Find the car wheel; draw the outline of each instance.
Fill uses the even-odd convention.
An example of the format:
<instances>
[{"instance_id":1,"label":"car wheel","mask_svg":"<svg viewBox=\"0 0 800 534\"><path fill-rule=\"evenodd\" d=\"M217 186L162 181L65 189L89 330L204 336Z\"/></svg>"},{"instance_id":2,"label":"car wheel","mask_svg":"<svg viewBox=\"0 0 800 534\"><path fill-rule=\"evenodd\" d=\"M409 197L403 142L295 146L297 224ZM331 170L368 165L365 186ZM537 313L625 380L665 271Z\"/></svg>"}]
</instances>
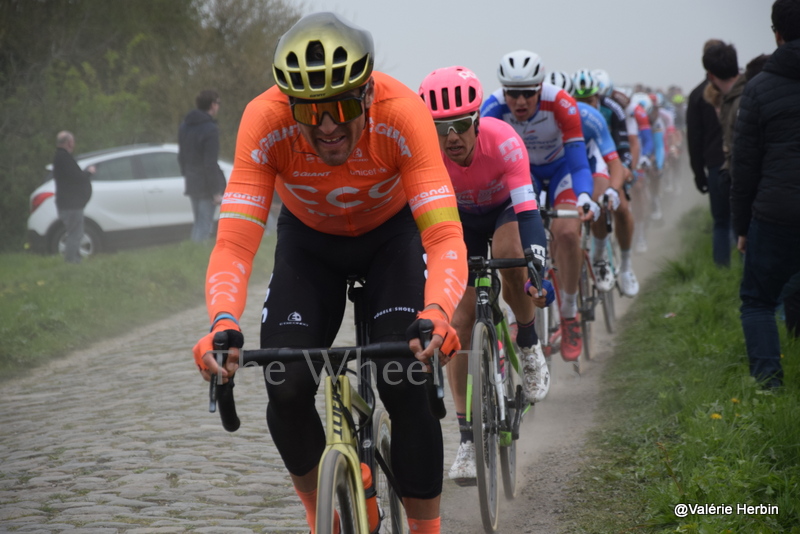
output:
<instances>
[{"instance_id":1,"label":"car wheel","mask_svg":"<svg viewBox=\"0 0 800 534\"><path fill-rule=\"evenodd\" d=\"M93 223L86 221L84 225L84 234L81 240L80 247L80 255L85 258L97 254L103 250L102 239L102 231L98 228ZM50 242L50 253L64 255L65 247L66 232L64 226L59 226L53 233Z\"/></svg>"}]
</instances>

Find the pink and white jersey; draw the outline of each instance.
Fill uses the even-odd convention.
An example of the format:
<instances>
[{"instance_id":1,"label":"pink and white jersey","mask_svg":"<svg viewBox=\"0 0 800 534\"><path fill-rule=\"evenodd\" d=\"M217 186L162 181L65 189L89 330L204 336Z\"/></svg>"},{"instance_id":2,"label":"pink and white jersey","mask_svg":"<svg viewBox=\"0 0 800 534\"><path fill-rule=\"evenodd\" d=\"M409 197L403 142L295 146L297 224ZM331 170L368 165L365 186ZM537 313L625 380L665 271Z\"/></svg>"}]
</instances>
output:
<instances>
[{"instance_id":1,"label":"pink and white jersey","mask_svg":"<svg viewBox=\"0 0 800 534\"><path fill-rule=\"evenodd\" d=\"M486 100L481 111L482 117L496 117L512 125L523 140L527 149L531 165L536 166L549 164L564 156L564 145L573 141L584 141L580 117L575 100L559 87L543 82L541 91L538 110L531 118L523 122L517 121L506 104L502 88L498 89Z\"/></svg>"},{"instance_id":2,"label":"pink and white jersey","mask_svg":"<svg viewBox=\"0 0 800 534\"><path fill-rule=\"evenodd\" d=\"M529 169L529 160L523 141L513 128L504 121L490 117L484 117L480 119L479 132L470 165L466 167L458 165L443 154L443 159L456 193L458 209L469 213L480 214L486 213L504 203L510 196L515 213L538 208Z\"/></svg>"}]
</instances>

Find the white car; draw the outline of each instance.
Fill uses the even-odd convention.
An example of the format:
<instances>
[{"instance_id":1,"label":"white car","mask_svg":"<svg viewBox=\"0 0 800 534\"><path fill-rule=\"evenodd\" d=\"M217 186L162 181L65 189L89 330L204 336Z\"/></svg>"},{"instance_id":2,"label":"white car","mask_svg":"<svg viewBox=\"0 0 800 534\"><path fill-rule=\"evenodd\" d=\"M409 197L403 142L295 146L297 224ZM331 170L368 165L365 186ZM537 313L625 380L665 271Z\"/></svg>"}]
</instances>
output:
<instances>
[{"instance_id":1,"label":"white car","mask_svg":"<svg viewBox=\"0 0 800 534\"><path fill-rule=\"evenodd\" d=\"M194 219L189 197L184 195L185 183L177 161L178 148L177 144L150 144L122 147L78 155L75 160L83 170L94 164L96 171L92 178L92 196L84 211L85 227L80 253L86 256L105 250L151 245L184 240L189 238ZM30 215L28 219L28 242L33 250L44 253L63 253L65 233L63 225L59 220L55 203L55 185L52 175L52 166L48 165L48 180L30 195ZM231 163L220 160L219 165L228 181L233 167Z\"/></svg>"}]
</instances>

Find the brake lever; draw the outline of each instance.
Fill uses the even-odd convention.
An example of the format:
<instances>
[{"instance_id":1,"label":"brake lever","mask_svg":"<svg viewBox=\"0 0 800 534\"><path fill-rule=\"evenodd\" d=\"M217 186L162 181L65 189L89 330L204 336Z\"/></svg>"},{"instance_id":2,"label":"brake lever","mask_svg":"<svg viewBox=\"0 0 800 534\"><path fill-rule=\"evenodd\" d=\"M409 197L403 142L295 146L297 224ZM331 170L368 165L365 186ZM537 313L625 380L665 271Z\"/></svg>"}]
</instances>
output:
<instances>
[{"instance_id":1,"label":"brake lever","mask_svg":"<svg viewBox=\"0 0 800 534\"><path fill-rule=\"evenodd\" d=\"M218 400L218 390L219 372L212 374L209 383L209 412L214 414L217 410ZM216 335L213 342L214 350L214 357L219 368L221 369L224 364L225 356L223 351L227 349L226 343L217 336Z\"/></svg>"},{"instance_id":2,"label":"brake lever","mask_svg":"<svg viewBox=\"0 0 800 534\"><path fill-rule=\"evenodd\" d=\"M443 372L442 367L439 363L439 351L435 349L431 364L433 368L430 378L426 378L429 390L429 404L433 415L442 420L446 415L446 408L444 404ZM428 347L432 338L433 332L433 323L430 321L422 321L420 325L420 340L424 349ZM436 373L435 380L433 374Z\"/></svg>"}]
</instances>

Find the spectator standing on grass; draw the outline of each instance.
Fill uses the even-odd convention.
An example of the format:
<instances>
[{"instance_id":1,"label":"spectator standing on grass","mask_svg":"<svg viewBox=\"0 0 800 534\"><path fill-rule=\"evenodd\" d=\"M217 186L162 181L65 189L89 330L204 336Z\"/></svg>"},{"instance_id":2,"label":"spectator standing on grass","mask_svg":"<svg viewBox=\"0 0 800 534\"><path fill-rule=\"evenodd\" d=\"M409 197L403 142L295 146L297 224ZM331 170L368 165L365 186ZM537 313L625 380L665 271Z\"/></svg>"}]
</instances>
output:
<instances>
[{"instance_id":1,"label":"spectator standing on grass","mask_svg":"<svg viewBox=\"0 0 800 534\"><path fill-rule=\"evenodd\" d=\"M775 311L787 282L800 271L800 138L800 0L777 0L772 7L772 27L778 47L764 66L763 71L750 81L742 94L733 146L731 201L733 224L738 237L738 248L744 255L744 272L740 290L742 323L750 365L750 374L770 389L782 385L783 375Z\"/></svg>"},{"instance_id":2,"label":"spectator standing on grass","mask_svg":"<svg viewBox=\"0 0 800 534\"><path fill-rule=\"evenodd\" d=\"M722 131L717 110L704 96L708 89L714 87L707 78L690 92L686 113L687 137L689 157L696 187L700 193L708 193L710 209L713 221L712 242L712 258L718 267L729 267L731 250L734 243L730 215L729 182L722 182L721 170L724 159L722 147ZM705 67L705 55L712 47L723 45L722 41L715 39L706 41L703 51L703 59Z\"/></svg>"},{"instance_id":3,"label":"spectator standing on grass","mask_svg":"<svg viewBox=\"0 0 800 534\"><path fill-rule=\"evenodd\" d=\"M185 195L190 196L194 218L194 222L191 234L192 241L199 242L206 241L211 237L216 206L221 203L226 184L225 178L218 164L219 148L219 129L214 120L219 110L220 102L218 92L211 90L203 90L196 96L196 108L187 114L179 129L179 150L178 159L182 174L185 179Z\"/></svg>"},{"instance_id":4,"label":"spectator standing on grass","mask_svg":"<svg viewBox=\"0 0 800 534\"><path fill-rule=\"evenodd\" d=\"M65 260L69 263L81 263L80 245L84 232L84 209L92 194L91 176L95 171L94 166L89 167L86 171L82 170L72 155L75 144L74 135L68 131L62 131L57 134L56 152L53 161L53 173L56 191L55 196L58 215L66 230L65 249Z\"/></svg>"}]
</instances>

